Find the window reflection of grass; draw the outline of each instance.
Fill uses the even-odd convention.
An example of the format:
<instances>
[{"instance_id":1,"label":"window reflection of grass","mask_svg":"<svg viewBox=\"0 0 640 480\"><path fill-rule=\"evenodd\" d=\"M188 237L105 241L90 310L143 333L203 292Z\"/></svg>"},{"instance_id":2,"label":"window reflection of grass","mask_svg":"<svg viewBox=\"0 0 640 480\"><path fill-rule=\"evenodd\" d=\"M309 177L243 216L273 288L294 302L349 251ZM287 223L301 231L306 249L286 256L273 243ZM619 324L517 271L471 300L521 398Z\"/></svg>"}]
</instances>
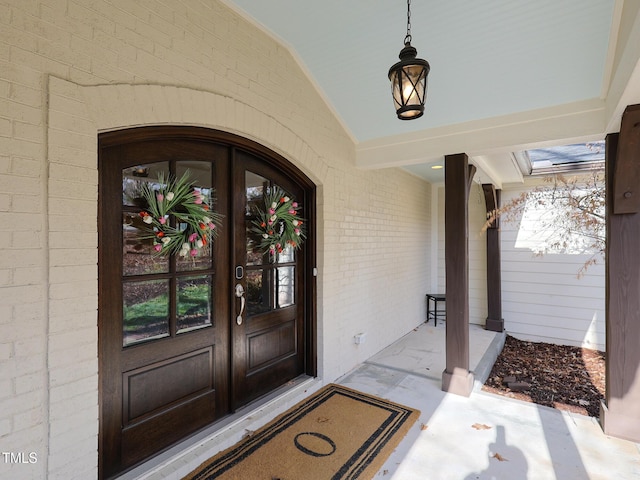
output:
<instances>
[{"instance_id":1,"label":"window reflection of grass","mask_svg":"<svg viewBox=\"0 0 640 480\"><path fill-rule=\"evenodd\" d=\"M182 317L190 315L207 315L210 301L210 288L208 283L194 284L181 285L178 294L178 316Z\"/></svg>"},{"instance_id":2,"label":"window reflection of grass","mask_svg":"<svg viewBox=\"0 0 640 480\"><path fill-rule=\"evenodd\" d=\"M125 334L141 334L145 336L168 332L169 304L168 293L164 292L142 302L125 305L123 311ZM179 284L178 293L177 311L179 328L187 328L196 324L210 324L210 305L211 289L209 283L205 280L199 283L188 281Z\"/></svg>"},{"instance_id":3,"label":"window reflection of grass","mask_svg":"<svg viewBox=\"0 0 640 480\"><path fill-rule=\"evenodd\" d=\"M143 326L149 326L159 324L167 321L168 315L168 295L165 293L150 299L145 302L131 305L125 305L124 310L124 321L125 331L134 331L138 330Z\"/></svg>"}]
</instances>

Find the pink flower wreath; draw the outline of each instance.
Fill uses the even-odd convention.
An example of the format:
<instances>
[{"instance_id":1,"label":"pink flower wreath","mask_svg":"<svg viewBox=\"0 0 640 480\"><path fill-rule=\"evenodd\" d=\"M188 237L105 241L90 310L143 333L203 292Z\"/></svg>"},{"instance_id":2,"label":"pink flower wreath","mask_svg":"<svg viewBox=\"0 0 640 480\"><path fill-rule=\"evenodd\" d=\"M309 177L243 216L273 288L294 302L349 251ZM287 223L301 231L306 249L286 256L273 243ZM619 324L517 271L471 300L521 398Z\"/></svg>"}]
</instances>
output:
<instances>
[{"instance_id":1,"label":"pink flower wreath","mask_svg":"<svg viewBox=\"0 0 640 480\"><path fill-rule=\"evenodd\" d=\"M222 217L212 209L210 195L205 194L202 189L194 187L194 182L189 181L188 170L179 180L169 176L166 180L163 174L159 175L156 185L160 188L155 188L150 184L146 184L143 188L143 196L147 204L147 208L139 213L148 228L143 237L147 239L153 239L153 248L158 254L167 255L175 254L194 257L217 236Z\"/></svg>"}]
</instances>

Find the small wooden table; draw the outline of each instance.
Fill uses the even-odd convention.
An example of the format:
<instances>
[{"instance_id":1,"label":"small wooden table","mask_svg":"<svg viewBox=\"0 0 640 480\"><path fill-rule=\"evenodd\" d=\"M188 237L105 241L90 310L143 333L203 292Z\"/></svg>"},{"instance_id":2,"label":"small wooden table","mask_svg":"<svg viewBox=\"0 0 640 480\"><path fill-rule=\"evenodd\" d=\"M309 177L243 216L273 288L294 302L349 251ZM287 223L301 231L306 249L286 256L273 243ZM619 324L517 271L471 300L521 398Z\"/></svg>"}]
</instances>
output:
<instances>
[{"instance_id":1,"label":"small wooden table","mask_svg":"<svg viewBox=\"0 0 640 480\"><path fill-rule=\"evenodd\" d=\"M439 316L442 319L446 320L446 307L438 309L438 304L443 302L446 303L446 294L430 294L426 294L427 302L427 324L429 319L433 318L434 322L434 326L437 326L437 320ZM433 302L434 306L433 310L431 310L431 302Z\"/></svg>"}]
</instances>

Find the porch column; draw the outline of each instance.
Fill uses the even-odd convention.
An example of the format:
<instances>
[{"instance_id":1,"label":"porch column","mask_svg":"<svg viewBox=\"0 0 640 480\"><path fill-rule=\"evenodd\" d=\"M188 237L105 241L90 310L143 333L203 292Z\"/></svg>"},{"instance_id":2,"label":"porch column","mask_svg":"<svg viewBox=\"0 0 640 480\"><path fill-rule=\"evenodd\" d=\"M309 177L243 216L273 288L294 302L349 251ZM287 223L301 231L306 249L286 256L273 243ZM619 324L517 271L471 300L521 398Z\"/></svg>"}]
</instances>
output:
<instances>
[{"instance_id":1,"label":"porch column","mask_svg":"<svg viewBox=\"0 0 640 480\"><path fill-rule=\"evenodd\" d=\"M446 281L446 367L442 376L442 390L468 397L473 389L473 375L469 370L469 279L468 272L469 262L468 239L468 199L471 182L476 167L468 165L468 158L466 154L445 155L445 259Z\"/></svg>"},{"instance_id":2,"label":"porch column","mask_svg":"<svg viewBox=\"0 0 640 480\"><path fill-rule=\"evenodd\" d=\"M601 407L600 418L604 433L640 443L640 198L640 105L627 107L623 115L620 134L609 134L606 139L606 224L607 236L605 256L606 270L606 395Z\"/></svg>"},{"instance_id":3,"label":"porch column","mask_svg":"<svg viewBox=\"0 0 640 480\"><path fill-rule=\"evenodd\" d=\"M502 316L501 289L501 255L499 221L498 216L486 231L487 293L488 315L484 329L501 333L504 329L504 320ZM500 190L496 190L494 184L483 184L482 187L484 192L487 215L500 207Z\"/></svg>"}]
</instances>

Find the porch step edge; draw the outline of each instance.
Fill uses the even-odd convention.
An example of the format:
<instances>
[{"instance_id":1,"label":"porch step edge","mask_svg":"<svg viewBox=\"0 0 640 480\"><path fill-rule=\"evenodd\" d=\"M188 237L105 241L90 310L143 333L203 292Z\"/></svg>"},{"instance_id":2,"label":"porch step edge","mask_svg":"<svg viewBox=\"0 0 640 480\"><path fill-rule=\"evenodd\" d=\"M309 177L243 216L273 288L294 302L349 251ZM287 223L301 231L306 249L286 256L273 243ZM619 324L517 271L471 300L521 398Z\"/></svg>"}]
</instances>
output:
<instances>
[{"instance_id":1,"label":"porch step edge","mask_svg":"<svg viewBox=\"0 0 640 480\"><path fill-rule=\"evenodd\" d=\"M474 371L474 383L473 392L478 391L482 389L482 387L488 378L493 366L504 346L506 339L506 331L501 332L497 332L479 362Z\"/></svg>"}]
</instances>

